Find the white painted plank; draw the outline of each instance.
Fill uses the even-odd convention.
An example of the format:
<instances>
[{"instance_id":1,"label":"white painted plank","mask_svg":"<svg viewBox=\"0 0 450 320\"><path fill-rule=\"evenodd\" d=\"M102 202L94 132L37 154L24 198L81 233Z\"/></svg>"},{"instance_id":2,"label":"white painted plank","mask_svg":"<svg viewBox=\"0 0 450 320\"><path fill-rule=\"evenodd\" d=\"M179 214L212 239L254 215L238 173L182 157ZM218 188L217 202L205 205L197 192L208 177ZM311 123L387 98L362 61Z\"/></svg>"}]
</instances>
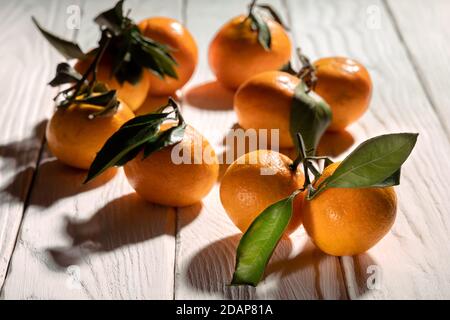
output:
<instances>
[{"instance_id":1,"label":"white painted plank","mask_svg":"<svg viewBox=\"0 0 450 320\"><path fill-rule=\"evenodd\" d=\"M21 221L24 208L24 203L31 181L42 143L45 125L44 121L54 107L49 103L55 91L46 86L46 82L53 76L56 62L61 58L38 33L31 21L32 14L47 28L60 28L65 36L69 37L73 36L73 31L64 27L66 18L65 11L69 1L39 1L26 0L19 3L8 2L1 5L0 10L0 26L2 30L0 37L0 61L2 61L0 69L0 81L1 85L0 98L2 102L0 109L0 116L2 120L0 139L0 288L2 287Z\"/></svg>"},{"instance_id":2,"label":"white painted plank","mask_svg":"<svg viewBox=\"0 0 450 320\"><path fill-rule=\"evenodd\" d=\"M450 62L447 55L450 51L450 35L449 31L450 25L450 2L446 0L439 0L431 2L420 0L404 0L394 1L388 0L387 7L391 12L401 34L402 39L405 43L412 57L413 62L420 79L424 82L425 89L446 131L448 137L450 137L450 110L448 107L450 104L450 96L448 93L448 85L450 82Z\"/></svg>"},{"instance_id":3,"label":"white painted plank","mask_svg":"<svg viewBox=\"0 0 450 320\"><path fill-rule=\"evenodd\" d=\"M127 182L121 170L111 181L99 181L90 186L81 184L86 172L71 169L60 164L46 151L38 170L38 174L26 213L17 246L13 256L10 273L5 284L3 296L8 299L46 298L51 299L173 299L173 293L175 238L175 209L150 204L137 197ZM110 1L88 1L83 8L84 14L79 35L80 41L85 48L96 44L96 27L90 21L101 10L111 7L116 2ZM131 1L126 5L133 8L132 16L139 19L152 15L181 15L181 7L178 2L169 2L162 6L156 1ZM44 79L38 79L38 83L44 83ZM51 104L50 98L43 103Z\"/></svg>"},{"instance_id":4,"label":"white painted plank","mask_svg":"<svg viewBox=\"0 0 450 320\"><path fill-rule=\"evenodd\" d=\"M387 12L381 1L288 1L290 11L295 18L294 31L305 52L314 59L325 56L342 55L355 58L368 67L374 82L374 95L369 111L360 121L349 129L357 144L369 137L384 133L408 131L420 133L417 145L402 171L402 184L396 188L399 204L396 222L390 233L376 246L363 255L342 258L350 299L450 298L450 218L448 210L450 206L448 195L450 173L444 166L450 159L450 148L444 131L435 112L428 101ZM380 287L369 291L366 282L370 274L366 268L371 265L376 265L381 273L378 278ZM379 29L372 19L374 10L379 13ZM411 4L411 9L420 14L424 11ZM424 23L419 23L426 34L431 34Z\"/></svg>"},{"instance_id":5,"label":"white painted plank","mask_svg":"<svg viewBox=\"0 0 450 320\"><path fill-rule=\"evenodd\" d=\"M266 278L256 289L247 287L228 287L234 266L236 248L241 235L236 227L230 221L220 203L219 194L219 184L209 194L200 204L187 208L178 209L178 224L176 270L176 299L219 299L223 298L240 299L255 299L308 299L321 298L336 299L345 298L346 294L339 263L336 258L328 257L311 247L306 238L304 232L300 232L288 240L282 241L269 265ZM246 12L246 1L223 1L188 1L187 12L187 26L198 42L200 51L199 64L192 83L184 90L183 111L186 121L202 132L212 144L219 155L224 152L223 139L236 122L235 114L232 110L233 93L220 88L215 82L207 61L207 48L214 34L226 21L239 14ZM280 11L284 11L280 1L270 1Z\"/></svg>"}]
</instances>

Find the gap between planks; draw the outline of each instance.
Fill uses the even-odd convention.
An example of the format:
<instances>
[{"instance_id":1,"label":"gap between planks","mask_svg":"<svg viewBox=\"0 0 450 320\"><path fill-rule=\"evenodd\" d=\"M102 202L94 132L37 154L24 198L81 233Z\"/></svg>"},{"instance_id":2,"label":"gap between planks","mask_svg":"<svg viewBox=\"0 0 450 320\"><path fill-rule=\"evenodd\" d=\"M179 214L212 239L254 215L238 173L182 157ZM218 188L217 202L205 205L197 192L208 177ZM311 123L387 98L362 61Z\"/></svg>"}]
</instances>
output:
<instances>
[{"instance_id":1,"label":"gap between planks","mask_svg":"<svg viewBox=\"0 0 450 320\"><path fill-rule=\"evenodd\" d=\"M442 119L445 119L444 114L443 116L437 107L437 104L430 91L422 75L418 66L418 61L414 57L410 48L406 42L402 33L398 22L387 0L383 0L381 1L390 20L397 36L401 45L405 51L408 60L411 65L415 75L418 80L428 102L437 116L439 123L441 127L445 133L447 139L450 140L450 133L444 123Z\"/></svg>"},{"instance_id":2,"label":"gap between planks","mask_svg":"<svg viewBox=\"0 0 450 320\"><path fill-rule=\"evenodd\" d=\"M34 163L34 167L32 175L31 180L26 191L26 195L24 200L22 212L18 228L15 237L13 248L8 258L8 262L5 273L5 277L0 284L0 300L2 296L3 298L5 284L8 278L12 262L12 258L16 249L17 245L22 229L23 224L25 217L26 212L28 208L31 196L33 192L35 184L46 143L46 137L44 132L41 138L41 142L37 156L37 158ZM56 18L59 13L58 11L54 11L49 20L51 21L50 25L54 26ZM68 38L74 42L77 38L78 34L78 30L74 29L71 34ZM75 3L82 7L84 4L85 0L75 0ZM58 1L53 1L53 4L56 5L56 10L58 7ZM80 15L81 20L83 16L83 10L81 10ZM52 50L51 48L48 50Z\"/></svg>"}]
</instances>

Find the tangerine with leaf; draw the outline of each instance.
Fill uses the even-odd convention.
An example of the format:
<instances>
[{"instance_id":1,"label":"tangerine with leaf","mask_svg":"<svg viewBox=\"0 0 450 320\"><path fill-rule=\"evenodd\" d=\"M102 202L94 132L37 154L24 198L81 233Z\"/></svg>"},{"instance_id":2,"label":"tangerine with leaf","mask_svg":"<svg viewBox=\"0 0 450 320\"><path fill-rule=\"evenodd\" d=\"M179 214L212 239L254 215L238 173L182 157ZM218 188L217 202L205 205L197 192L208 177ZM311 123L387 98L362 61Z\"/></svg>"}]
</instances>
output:
<instances>
[{"instance_id":1,"label":"tangerine with leaf","mask_svg":"<svg viewBox=\"0 0 450 320\"><path fill-rule=\"evenodd\" d=\"M164 77L162 78L151 71L146 71L150 79L150 89L149 94L155 96L164 96L173 94L177 90L183 87L191 77L197 65L198 53L198 49L195 40L187 28L183 26L180 22L174 19L166 17L153 17L141 21L138 26L144 36L165 45L170 51L172 56L176 62L175 69L177 77Z\"/></svg>"},{"instance_id":2,"label":"tangerine with leaf","mask_svg":"<svg viewBox=\"0 0 450 320\"><path fill-rule=\"evenodd\" d=\"M312 156L306 154L305 143L299 133L299 154L293 164L293 168L301 164L305 173L305 182L302 188L295 191L290 195L266 207L251 224L241 239L237 251L236 265L232 284L247 284L256 286L263 277L265 268L271 256L294 214L295 210L294 203L301 191L305 191L302 210L303 223L306 231L316 246L326 253L338 256L359 254L368 250L387 234L394 222L397 206L397 200L393 186L400 184L400 169L414 148L418 134L408 133L398 133L379 136L368 140L361 144L340 163L333 163L329 158ZM326 167L321 174L316 164L324 158ZM315 177L314 181L310 181L310 175Z\"/></svg>"},{"instance_id":3,"label":"tangerine with leaf","mask_svg":"<svg viewBox=\"0 0 450 320\"><path fill-rule=\"evenodd\" d=\"M134 117L134 113L129 109L127 105L118 99L115 90L109 90L104 83L87 81L90 75L95 79L97 64L104 52L104 50L97 52L95 59L89 67L85 74L80 74L66 63L60 63L57 67L56 77L48 84L52 86L69 85L67 89L60 91L55 98L57 109L49 121L46 130L46 138L50 151L62 162L70 166L82 169L88 169L93 161L97 153L108 138L122 126L125 122Z\"/></svg>"},{"instance_id":4,"label":"tangerine with leaf","mask_svg":"<svg viewBox=\"0 0 450 320\"><path fill-rule=\"evenodd\" d=\"M237 227L244 233L261 211L271 204L284 198L290 195L295 191L301 188L304 182L304 176L302 172L292 167L292 161L286 156L273 150L256 150L240 157L234 161L226 171L221 181L220 192L220 197L222 205L230 218ZM300 194L294 203L294 209L293 216L287 229L285 234L290 234L298 228L301 223L301 215L302 197Z\"/></svg>"},{"instance_id":5,"label":"tangerine with leaf","mask_svg":"<svg viewBox=\"0 0 450 320\"><path fill-rule=\"evenodd\" d=\"M331 119L330 109L324 100L308 88L305 82L298 77L283 71L267 71L251 78L240 87L234 96L234 108L240 126L245 129L256 129L279 130L279 148L292 148L296 143L295 132L299 131L304 132L308 150L315 150L322 134L324 133Z\"/></svg>"},{"instance_id":6,"label":"tangerine with leaf","mask_svg":"<svg viewBox=\"0 0 450 320\"><path fill-rule=\"evenodd\" d=\"M287 33L284 28L278 15L270 6L264 5L258 5L256 1L252 1L247 15L240 15L232 19L223 26L219 30L210 44L208 54L209 64L218 81L225 86L232 89L237 89L240 85L253 76L262 72L272 70L278 70L289 61L291 54L291 42Z\"/></svg>"},{"instance_id":7,"label":"tangerine with leaf","mask_svg":"<svg viewBox=\"0 0 450 320\"><path fill-rule=\"evenodd\" d=\"M138 26L123 11L123 0L119 0L113 8L99 14L94 20L101 31L101 38L97 47L93 49L88 53L84 53L77 44L54 35L40 26L33 17L33 21L43 35L65 58L78 60L75 67L80 73L84 73L91 64L97 52L106 47L105 52L98 64L98 79L117 91L118 97L130 106L132 110L138 109L147 96L150 86L150 79L145 71L149 70L161 78L178 78L175 68L176 62L169 48L157 41L144 36ZM90 81L95 82L95 78Z\"/></svg>"},{"instance_id":8,"label":"tangerine with leaf","mask_svg":"<svg viewBox=\"0 0 450 320\"><path fill-rule=\"evenodd\" d=\"M155 112L135 117L126 123L109 139L98 153L96 158L90 168L86 179L86 183L96 177L109 168L116 166L124 166L124 171L129 182L139 195L148 201L159 204L178 207L192 205L199 202L211 189L217 180L219 171L218 159L213 149L207 140L197 131L192 127L185 123L174 100L169 99L169 103Z\"/></svg>"}]
</instances>

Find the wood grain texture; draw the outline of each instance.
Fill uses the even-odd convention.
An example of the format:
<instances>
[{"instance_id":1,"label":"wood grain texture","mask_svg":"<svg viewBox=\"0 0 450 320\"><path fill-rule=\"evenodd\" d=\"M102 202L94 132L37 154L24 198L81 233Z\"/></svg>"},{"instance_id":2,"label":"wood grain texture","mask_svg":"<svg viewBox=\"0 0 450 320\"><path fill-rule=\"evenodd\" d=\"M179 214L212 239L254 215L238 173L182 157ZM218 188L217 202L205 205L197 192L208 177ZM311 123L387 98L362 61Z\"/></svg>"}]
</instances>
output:
<instances>
[{"instance_id":1,"label":"wood grain texture","mask_svg":"<svg viewBox=\"0 0 450 320\"><path fill-rule=\"evenodd\" d=\"M318 298L339 299L347 297L338 259L324 255L312 246L302 231L295 235L289 240L282 240L269 265L266 278L257 288L228 286L234 268L236 247L242 234L229 219L221 205L219 197L219 184L209 194L200 204L187 208L178 209L178 225L175 288L176 299L218 299L222 298L239 299L312 299ZM183 111L186 121L202 132L212 144L220 158L228 152L223 140L237 121L232 108L233 93L221 88L215 81L208 65L207 56L208 45L217 30L227 21L235 16L246 12L246 1L227 1L225 5L219 5L219 1L187 1L187 26L197 40L201 54L197 71L193 80L184 91L183 100ZM280 1L270 1L287 18Z\"/></svg>"},{"instance_id":2,"label":"wood grain texture","mask_svg":"<svg viewBox=\"0 0 450 320\"><path fill-rule=\"evenodd\" d=\"M447 89L449 66L446 58L448 34L442 32L448 24L448 4L442 0L431 5L419 0L344 0L339 2L330 0L270 0L290 23L294 39L312 59L326 56L341 55L355 58L368 67L374 83L374 96L368 113L345 133L325 136L328 147L324 151L340 159L365 139L382 133L408 131L420 133L417 146L403 168L401 185L396 188L399 204L396 223L389 234L369 252L359 256L336 258L321 253L308 239L302 228L288 239L283 239L268 267L265 280L256 288L228 286L234 266L235 250L241 234L228 218L220 203L218 183L202 203L190 207L175 209L147 203L134 194L121 171L104 176L92 184L81 185L85 172L63 166L42 146L45 121L54 109L51 101L54 91L44 85L53 75L56 63L63 60L36 31L30 22L30 16L35 15L44 26L68 37L74 37L74 31L66 29L67 7L75 1L24 1L0 5L0 62L1 101L0 115L3 120L0 138L0 296L6 299L223 299L403 299L450 298L450 223L448 194L450 173L446 166L450 159ZM182 108L186 121L202 132L215 148L220 157L229 151L223 140L237 121L232 106L233 93L222 88L215 82L207 61L208 44L219 27L231 17L246 11L247 2L238 0L223 1L189 0L166 1L128 0L125 6L133 9L131 15L136 21L148 16L163 15L183 20L193 34L199 46L199 65L193 78L182 92ZM77 39L85 50L94 47L99 35L92 20L97 13L114 5L115 0L92 1L84 0L82 22ZM37 171L31 191L30 185L40 153ZM374 289L368 284L375 277Z\"/></svg>"},{"instance_id":3,"label":"wood grain texture","mask_svg":"<svg viewBox=\"0 0 450 320\"><path fill-rule=\"evenodd\" d=\"M450 137L450 110L448 107L450 104L450 96L448 93L448 84L450 81L450 61L447 54L450 50L450 35L449 31L450 25L450 2L445 0L439 0L431 2L421 0L405 1L407 0L393 1L386 1L388 11L392 16L398 29L400 35L400 39L404 44L407 49L417 73L423 84L428 97L431 103L438 115L448 137Z\"/></svg>"},{"instance_id":4,"label":"wood grain texture","mask_svg":"<svg viewBox=\"0 0 450 320\"><path fill-rule=\"evenodd\" d=\"M0 139L0 292L3 285L10 259L16 240L32 178L43 140L45 121L53 108L50 102L55 91L44 85L53 76L56 62L60 59L59 55L51 48L43 37L39 35L31 21L32 14L47 28L61 28L64 36L71 38L74 30L63 29L65 22L65 17L59 13L63 12L70 1L44 1L40 2L24 0L18 5L12 2L4 3L0 6L0 26L2 30L0 37L0 58L2 62L0 70L0 81L1 85L0 98L2 102L0 113L2 124ZM35 55L39 52L39 58Z\"/></svg>"},{"instance_id":5,"label":"wood grain texture","mask_svg":"<svg viewBox=\"0 0 450 320\"><path fill-rule=\"evenodd\" d=\"M30 298L47 299L173 299L173 284L175 241L175 209L150 204L139 198L128 184L121 170L115 177L107 175L92 184L81 185L86 172L72 169L62 165L45 150L23 222L17 246L12 259L10 271L4 289L3 296L8 299L26 299ZM98 36L97 29L91 21L97 13L114 5L115 1L89 1L84 3L79 40L85 49L95 45ZM130 1L126 3L133 8L132 18L139 19L153 15L180 16L181 7L177 1L160 6L158 1ZM36 83L45 83L44 79L39 78ZM51 98L43 102L51 106Z\"/></svg>"},{"instance_id":6,"label":"wood grain texture","mask_svg":"<svg viewBox=\"0 0 450 320\"><path fill-rule=\"evenodd\" d=\"M388 235L367 253L354 257L342 257L342 262L350 298L357 299L448 298L450 294L450 270L446 267L450 258L450 224L448 191L450 172L442 165L450 160L450 147L441 123L429 102L387 11L381 1L325 1L288 1L295 35L305 52L313 58L341 55L355 58L368 67L374 83L374 93L370 108L360 121L348 129L356 142L350 149L365 139L382 133L407 131L420 133L417 146L402 169L402 184L396 188L399 204L396 223ZM376 279L379 287L372 290L368 289L367 282L374 273L368 266L375 266L379 272ZM374 11L379 13L380 25L375 28L370 19ZM421 28L426 28L426 24L421 24Z\"/></svg>"}]
</instances>

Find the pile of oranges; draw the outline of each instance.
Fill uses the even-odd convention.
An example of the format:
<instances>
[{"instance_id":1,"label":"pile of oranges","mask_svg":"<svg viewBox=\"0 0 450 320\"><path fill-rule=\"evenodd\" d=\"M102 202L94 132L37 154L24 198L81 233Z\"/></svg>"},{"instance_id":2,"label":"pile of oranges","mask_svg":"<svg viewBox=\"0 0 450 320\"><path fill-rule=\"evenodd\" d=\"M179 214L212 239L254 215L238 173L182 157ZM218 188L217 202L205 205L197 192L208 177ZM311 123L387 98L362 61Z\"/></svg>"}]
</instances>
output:
<instances>
[{"instance_id":1,"label":"pile of oranges","mask_svg":"<svg viewBox=\"0 0 450 320\"><path fill-rule=\"evenodd\" d=\"M219 162L209 142L195 129L184 122L176 101L170 99L167 105L153 101L166 102L168 96L177 97L177 91L185 85L191 77L197 64L198 50L193 36L179 21L164 17L152 17L136 24L121 14L123 1L119 1L114 10L122 24L108 30L112 25L104 22L110 14L100 14L96 20L102 32L102 39L97 47L85 54L78 51L76 44L61 40L39 27L49 41L63 52L73 51L67 58L76 58L72 69L63 69L71 78L71 95L64 91L65 102L60 104L48 123L46 136L49 149L62 163L88 171L87 182L113 166L122 166L131 185L141 197L149 201L170 206L185 206L197 203L209 192L218 179ZM293 48L288 32L275 12L252 1L247 14L235 17L220 28L210 43L208 55L209 64L218 81L224 86L235 91L234 107L240 127L247 129L279 129L279 148L300 147L292 132L293 113L292 108L299 85L305 84L308 97L329 107L332 116L327 123L327 132L341 131L361 117L368 108L372 92L372 83L368 72L362 64L352 59L343 57L327 57L305 65L297 73L289 67ZM241 156L227 170L221 179L220 192L221 203L234 224L245 234L262 212L278 201L297 193L292 206L292 216L283 232L287 236L302 224L314 243L326 253L339 256L360 254L375 245L389 230L395 219L397 201L393 187L345 188L330 188L310 200L306 191L316 188L339 167L339 163L327 165L321 175L304 156L301 167L294 156L271 150L256 150ZM176 163L173 155L182 150L183 163ZM310 181L308 167L314 173L315 181ZM102 91L96 92L93 88L102 85ZM56 78L61 79L63 73L59 70ZM309 155L314 156L316 150L308 150ZM265 170L270 170L270 174L260 174ZM55 81L66 85L70 82Z\"/></svg>"}]
</instances>

